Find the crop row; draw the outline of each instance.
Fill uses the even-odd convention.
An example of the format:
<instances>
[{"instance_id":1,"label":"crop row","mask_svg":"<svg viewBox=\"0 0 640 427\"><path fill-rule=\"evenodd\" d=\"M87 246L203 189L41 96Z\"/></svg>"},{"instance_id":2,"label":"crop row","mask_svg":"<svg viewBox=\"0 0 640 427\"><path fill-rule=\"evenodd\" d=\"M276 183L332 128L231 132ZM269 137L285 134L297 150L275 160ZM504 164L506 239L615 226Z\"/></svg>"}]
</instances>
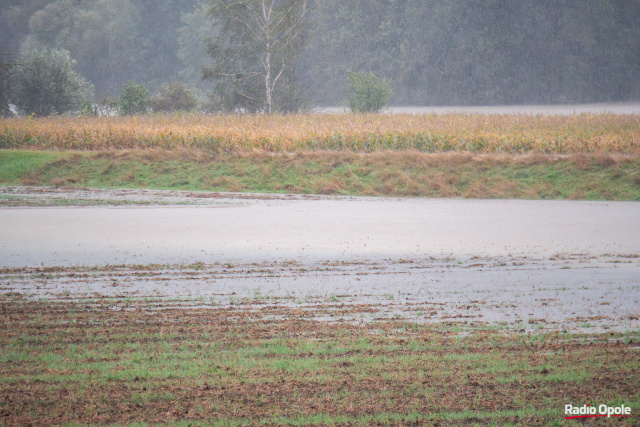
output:
<instances>
[{"instance_id":1,"label":"crop row","mask_svg":"<svg viewBox=\"0 0 640 427\"><path fill-rule=\"evenodd\" d=\"M0 148L19 148L73 150L100 150L146 148L188 148L227 151L259 149L271 151L332 150L376 151L381 150L416 150L426 152L456 151L521 153L530 152L558 153L595 152L640 153L640 115L591 114L564 116L438 114L413 115L409 114L388 115L310 114L281 116L253 115L237 116L204 115L120 117L79 117L17 118L0 120Z\"/></svg>"}]
</instances>

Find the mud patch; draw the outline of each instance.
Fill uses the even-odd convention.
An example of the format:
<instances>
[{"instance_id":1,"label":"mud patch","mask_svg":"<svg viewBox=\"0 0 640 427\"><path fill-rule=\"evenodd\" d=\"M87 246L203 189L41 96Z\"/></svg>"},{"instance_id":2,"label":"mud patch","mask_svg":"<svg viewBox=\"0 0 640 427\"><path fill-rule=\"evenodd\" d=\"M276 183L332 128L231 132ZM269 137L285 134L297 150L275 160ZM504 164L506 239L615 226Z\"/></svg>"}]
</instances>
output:
<instances>
[{"instance_id":1,"label":"mud patch","mask_svg":"<svg viewBox=\"0 0 640 427\"><path fill-rule=\"evenodd\" d=\"M309 308L262 307L259 311L240 307L188 309L147 309L142 301L128 301L113 305L108 299L91 303L58 301L41 302L1 301L0 308L5 326L0 334L0 371L0 416L4 425L176 423L196 425L432 425L497 424L548 425L564 423L564 404L590 402L624 405L632 409L633 418L618 420L635 425L640 407L638 399L640 354L637 350L638 333L588 335L563 333L528 334L461 323L434 325L388 320L359 325L315 321Z\"/></svg>"},{"instance_id":2,"label":"mud patch","mask_svg":"<svg viewBox=\"0 0 640 427\"><path fill-rule=\"evenodd\" d=\"M381 260L300 262L295 260L281 262L154 265L115 265L111 266L6 268L0 270L0 295L4 300L27 299L31 300L70 301L102 299L139 301L149 308L236 308L258 311L265 307L306 310L315 320L361 324L384 320L400 320L421 323L460 322L505 326L522 331L565 330L585 332L626 331L640 327L640 258L621 256L594 257L581 255L557 256L546 258L492 257Z\"/></svg>"}]
</instances>

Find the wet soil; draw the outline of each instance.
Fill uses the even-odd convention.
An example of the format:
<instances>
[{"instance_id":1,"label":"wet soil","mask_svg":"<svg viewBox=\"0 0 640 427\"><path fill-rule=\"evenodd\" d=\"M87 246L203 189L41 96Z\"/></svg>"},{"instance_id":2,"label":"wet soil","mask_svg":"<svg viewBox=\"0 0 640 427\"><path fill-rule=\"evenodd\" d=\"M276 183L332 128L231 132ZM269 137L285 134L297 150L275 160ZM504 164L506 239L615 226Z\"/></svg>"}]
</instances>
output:
<instances>
[{"instance_id":1,"label":"wet soil","mask_svg":"<svg viewBox=\"0 0 640 427\"><path fill-rule=\"evenodd\" d=\"M637 420L640 359L640 239L638 204L622 203L385 199L339 197L14 187L1 189L0 233L0 425L31 425L163 423L193 425L443 425L476 424L546 425L564 423L564 404L622 403L633 408L632 426ZM588 426L601 420L582 420Z\"/></svg>"},{"instance_id":2,"label":"wet soil","mask_svg":"<svg viewBox=\"0 0 640 427\"><path fill-rule=\"evenodd\" d=\"M317 320L349 322L357 324L386 319L406 320L421 323L449 322L463 320L476 323L508 325L512 328L525 331L562 330L589 332L634 330L640 326L640 258L619 256L591 257L574 255L543 258L494 257L490 258L430 258L422 259L299 262L294 260L281 262L157 265L121 265L81 267L29 267L0 269L0 295L38 300L86 300L101 298L142 300L150 307L242 307L248 310L258 310L266 306L307 309ZM354 313L344 307L367 306L367 310Z\"/></svg>"},{"instance_id":3,"label":"wet soil","mask_svg":"<svg viewBox=\"0 0 640 427\"><path fill-rule=\"evenodd\" d=\"M54 187L24 186L0 186L0 207L28 207L91 206L226 206L236 205L243 200L311 200L330 199L330 197L315 195L285 194L235 193L205 192L170 190L126 189L108 189L82 188L66 186Z\"/></svg>"},{"instance_id":4,"label":"wet soil","mask_svg":"<svg viewBox=\"0 0 640 427\"><path fill-rule=\"evenodd\" d=\"M491 324L512 324L514 329L537 330L623 331L636 329L640 308L640 212L637 203L491 200L392 199L265 194L18 187L4 187L2 192L28 204L82 201L78 205L114 201L126 207L1 208L0 255L0 293L32 299L80 299L97 297L146 299L155 306L241 306L323 307L316 317L336 320L321 313L326 307L367 305L373 309L341 320L355 322L397 318L426 323L461 320ZM147 202L154 206L135 206Z\"/></svg>"},{"instance_id":5,"label":"wet soil","mask_svg":"<svg viewBox=\"0 0 640 427\"><path fill-rule=\"evenodd\" d=\"M538 336L481 327L462 321L449 326L417 325L405 321L383 320L359 325L315 320L313 308L286 308L269 305L256 309L241 307L148 309L143 301L97 299L91 302L33 302L16 297L0 301L0 310L6 327L0 335L3 354L0 363L0 422L5 425L126 424L137 422L202 425L309 425L314 424L365 425L549 425L564 422L564 403L623 403L634 410L630 425L637 421L640 355L637 335L623 336L612 333L588 336L553 333ZM372 306L341 306L353 316ZM588 425L600 425L598 420L583 420Z\"/></svg>"}]
</instances>

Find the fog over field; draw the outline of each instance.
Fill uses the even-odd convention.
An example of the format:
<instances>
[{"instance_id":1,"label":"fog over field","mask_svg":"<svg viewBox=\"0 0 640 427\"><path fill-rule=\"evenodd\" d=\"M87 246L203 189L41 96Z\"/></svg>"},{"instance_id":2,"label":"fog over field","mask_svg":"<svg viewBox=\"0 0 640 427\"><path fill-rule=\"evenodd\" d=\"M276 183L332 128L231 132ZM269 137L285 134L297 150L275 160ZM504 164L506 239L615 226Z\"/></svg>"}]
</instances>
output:
<instances>
[{"instance_id":1,"label":"fog over field","mask_svg":"<svg viewBox=\"0 0 640 427\"><path fill-rule=\"evenodd\" d=\"M95 94L117 97L126 82L132 79L147 86L153 96L163 84L181 81L213 109L223 106L248 109L263 108L254 102L266 90L262 85L267 75L271 82L266 89L275 110L283 112L318 106L345 106L346 75L350 71L372 72L388 81L393 91L391 106L590 104L640 100L640 0L583 1L475 0L438 1L272 0L265 2L274 9L273 22L284 16L291 22L290 33L273 24L278 36L268 40L262 36L248 37L237 27L227 25L219 1L186 0L106 1L31 0L20 2L5 0L0 2L0 52L6 53L5 60L16 60L21 51L39 48L67 50L77 63L76 70L94 86ZM261 16L243 12L245 28L259 28ZM269 71L265 69L258 47L270 46ZM249 11L260 10L261 0L251 1ZM524 111L539 112L537 106Z\"/></svg>"},{"instance_id":2,"label":"fog over field","mask_svg":"<svg viewBox=\"0 0 640 427\"><path fill-rule=\"evenodd\" d=\"M573 418L613 415L628 426L640 422L640 0L0 0L0 425L237 426L241 425L422 426L493 425L593 425Z\"/></svg>"},{"instance_id":3,"label":"fog over field","mask_svg":"<svg viewBox=\"0 0 640 427\"><path fill-rule=\"evenodd\" d=\"M614 114L640 114L640 103L629 103L572 104L523 105L468 106L393 106L386 109L386 112L394 114L442 114L451 113L484 114L513 115L521 114L536 115L565 115L611 113ZM317 107L313 111L323 113L338 113L348 111L343 107Z\"/></svg>"}]
</instances>

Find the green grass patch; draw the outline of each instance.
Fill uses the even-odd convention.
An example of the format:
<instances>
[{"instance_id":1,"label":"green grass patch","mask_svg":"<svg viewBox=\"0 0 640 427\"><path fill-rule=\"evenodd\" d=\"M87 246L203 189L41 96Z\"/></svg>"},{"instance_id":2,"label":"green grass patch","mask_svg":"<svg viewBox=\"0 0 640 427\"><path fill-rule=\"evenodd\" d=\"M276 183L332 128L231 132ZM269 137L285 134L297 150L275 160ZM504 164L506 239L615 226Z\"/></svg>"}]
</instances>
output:
<instances>
[{"instance_id":1,"label":"green grass patch","mask_svg":"<svg viewBox=\"0 0 640 427\"><path fill-rule=\"evenodd\" d=\"M605 154L578 154L561 157L541 154L520 156L460 153L378 152L371 153L337 152L302 152L294 153L240 152L225 154L215 154L192 151L179 152L148 150L121 152L91 152L73 153L38 151L0 150L0 185L78 186L96 188L130 188L238 192L433 197L602 200L640 200L640 159L632 156L612 156Z\"/></svg>"},{"instance_id":2,"label":"green grass patch","mask_svg":"<svg viewBox=\"0 0 640 427\"><path fill-rule=\"evenodd\" d=\"M623 422L636 423L640 404L639 354L637 347L640 331L572 336L562 333L522 334L497 326L489 330L463 330L454 324L411 324L389 321L358 326L310 321L303 308L266 307L259 313L241 309L193 309L145 310L143 302L122 302L119 311L97 301L92 303L8 301L0 302L0 310L8 321L0 336L0 392L4 398L1 410L6 424L109 425L235 425L258 424L302 425L342 424L347 425L396 424L489 424L564 425L564 403L623 405L631 407L634 417Z\"/></svg>"},{"instance_id":3,"label":"green grass patch","mask_svg":"<svg viewBox=\"0 0 640 427\"><path fill-rule=\"evenodd\" d=\"M0 183L18 183L30 174L36 172L41 168L47 164L66 157L71 157L71 154L63 152L45 151L9 150L0 150Z\"/></svg>"}]
</instances>

